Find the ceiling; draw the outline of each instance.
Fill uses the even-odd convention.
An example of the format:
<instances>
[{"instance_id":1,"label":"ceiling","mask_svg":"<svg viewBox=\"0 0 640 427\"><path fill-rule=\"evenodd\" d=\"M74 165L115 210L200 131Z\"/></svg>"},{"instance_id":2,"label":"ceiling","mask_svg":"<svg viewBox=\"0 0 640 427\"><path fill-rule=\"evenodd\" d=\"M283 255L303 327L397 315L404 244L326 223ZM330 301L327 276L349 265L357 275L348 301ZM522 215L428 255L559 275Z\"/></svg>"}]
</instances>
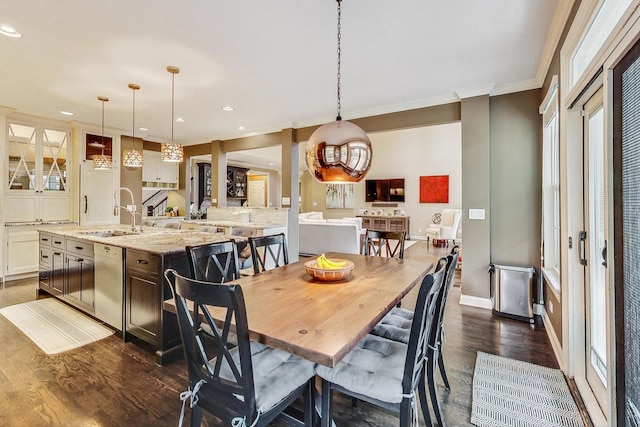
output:
<instances>
[{"instance_id":1,"label":"ceiling","mask_svg":"<svg viewBox=\"0 0 640 427\"><path fill-rule=\"evenodd\" d=\"M3 0L0 25L10 25L23 34L21 38L0 37L1 67L0 105L28 114L101 126L101 106L98 96L111 98L105 106L105 126L132 134L132 93L127 84L137 82L135 125L149 131L135 130L135 136L158 142L171 139L171 74L165 70L169 65L181 68L175 79L175 117L185 118L183 123L174 122L174 140L187 145L318 124L336 119L336 0L239 0L233 1L191 0L185 3L174 0L67 0L60 2L45 0ZM460 94L503 93L539 87L546 70L543 52L556 46L545 46L559 0L469 0L447 1L421 0L344 0L342 4L342 117L347 119L455 101ZM230 113L220 109L227 104L236 108ZM60 111L73 111L74 117L61 116Z\"/></svg>"}]
</instances>

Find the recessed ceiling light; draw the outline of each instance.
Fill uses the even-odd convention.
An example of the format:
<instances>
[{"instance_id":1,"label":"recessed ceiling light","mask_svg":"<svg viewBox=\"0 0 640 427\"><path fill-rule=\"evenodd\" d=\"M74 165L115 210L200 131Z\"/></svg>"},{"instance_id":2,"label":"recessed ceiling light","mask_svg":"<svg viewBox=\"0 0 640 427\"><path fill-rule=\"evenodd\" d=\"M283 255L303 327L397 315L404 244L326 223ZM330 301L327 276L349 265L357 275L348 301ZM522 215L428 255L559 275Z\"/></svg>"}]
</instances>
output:
<instances>
[{"instance_id":1,"label":"recessed ceiling light","mask_svg":"<svg viewBox=\"0 0 640 427\"><path fill-rule=\"evenodd\" d=\"M238 125L237 130L245 130L245 127L243 126L239 126Z\"/></svg>"},{"instance_id":2,"label":"recessed ceiling light","mask_svg":"<svg viewBox=\"0 0 640 427\"><path fill-rule=\"evenodd\" d=\"M275 163L271 162L267 164L270 166L273 166L274 164Z\"/></svg>"},{"instance_id":3,"label":"recessed ceiling light","mask_svg":"<svg viewBox=\"0 0 640 427\"><path fill-rule=\"evenodd\" d=\"M227 112L234 111L234 108L231 106L224 106L223 105L222 110Z\"/></svg>"},{"instance_id":4,"label":"recessed ceiling light","mask_svg":"<svg viewBox=\"0 0 640 427\"><path fill-rule=\"evenodd\" d=\"M174 120L177 122L178 122L182 123L185 122L184 118L178 117Z\"/></svg>"},{"instance_id":5,"label":"recessed ceiling light","mask_svg":"<svg viewBox=\"0 0 640 427\"><path fill-rule=\"evenodd\" d=\"M14 38L18 38L22 37L22 34L14 29L13 27L6 25L0 25L0 34L10 37Z\"/></svg>"},{"instance_id":6,"label":"recessed ceiling light","mask_svg":"<svg viewBox=\"0 0 640 427\"><path fill-rule=\"evenodd\" d=\"M142 131L148 131L149 129L150 128L142 127L137 128Z\"/></svg>"},{"instance_id":7,"label":"recessed ceiling light","mask_svg":"<svg viewBox=\"0 0 640 427\"><path fill-rule=\"evenodd\" d=\"M73 116L74 114L73 112L65 111L60 111L61 114L68 116Z\"/></svg>"}]
</instances>

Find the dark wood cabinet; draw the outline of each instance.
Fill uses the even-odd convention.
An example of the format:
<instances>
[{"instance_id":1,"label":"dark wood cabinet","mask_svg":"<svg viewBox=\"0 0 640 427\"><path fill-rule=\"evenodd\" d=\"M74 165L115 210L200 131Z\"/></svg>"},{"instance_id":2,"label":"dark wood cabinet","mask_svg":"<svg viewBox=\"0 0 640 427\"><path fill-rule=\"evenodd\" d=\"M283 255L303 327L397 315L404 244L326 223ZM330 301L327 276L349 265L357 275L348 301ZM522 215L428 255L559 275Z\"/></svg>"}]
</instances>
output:
<instances>
[{"instance_id":1,"label":"dark wood cabinet","mask_svg":"<svg viewBox=\"0 0 640 427\"><path fill-rule=\"evenodd\" d=\"M181 344L176 315L163 310L163 302L173 296L163 273L167 268L174 268L184 275L189 274L186 253L172 254L163 256L127 248L125 266L125 334L130 334L152 345L156 350L156 360L158 364L163 364L178 357L181 353Z\"/></svg>"},{"instance_id":2,"label":"dark wood cabinet","mask_svg":"<svg viewBox=\"0 0 640 427\"><path fill-rule=\"evenodd\" d=\"M247 173L249 169L231 166L227 166L227 199L241 200L242 204L247 198Z\"/></svg>"},{"instance_id":3,"label":"dark wood cabinet","mask_svg":"<svg viewBox=\"0 0 640 427\"><path fill-rule=\"evenodd\" d=\"M131 334L157 347L160 343L160 319L162 300L161 257L144 252L127 249L126 254L125 310L126 316L126 332Z\"/></svg>"},{"instance_id":4,"label":"dark wood cabinet","mask_svg":"<svg viewBox=\"0 0 640 427\"><path fill-rule=\"evenodd\" d=\"M40 253L39 268L39 289L59 298L89 314L94 315L95 275L93 251L93 243L63 237L41 232L39 248Z\"/></svg>"},{"instance_id":5,"label":"dark wood cabinet","mask_svg":"<svg viewBox=\"0 0 640 427\"><path fill-rule=\"evenodd\" d=\"M93 260L71 254L66 255L65 275L67 287L66 292L66 298L70 303L83 309L85 312L94 313L94 264Z\"/></svg>"},{"instance_id":6,"label":"dark wood cabinet","mask_svg":"<svg viewBox=\"0 0 640 427\"><path fill-rule=\"evenodd\" d=\"M198 163L198 202L197 206L198 210L202 204L203 198L211 198L211 167L210 163Z\"/></svg>"}]
</instances>

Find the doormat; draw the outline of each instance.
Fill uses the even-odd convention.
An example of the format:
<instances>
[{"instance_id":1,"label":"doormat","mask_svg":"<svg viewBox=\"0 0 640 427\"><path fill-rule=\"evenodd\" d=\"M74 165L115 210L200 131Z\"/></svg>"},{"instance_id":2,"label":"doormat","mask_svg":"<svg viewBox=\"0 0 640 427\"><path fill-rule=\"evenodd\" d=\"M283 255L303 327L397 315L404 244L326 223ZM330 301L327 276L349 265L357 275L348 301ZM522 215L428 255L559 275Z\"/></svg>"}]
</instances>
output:
<instances>
[{"instance_id":1,"label":"doormat","mask_svg":"<svg viewBox=\"0 0 640 427\"><path fill-rule=\"evenodd\" d=\"M26 335L47 354L56 354L100 340L114 333L114 331L102 325L94 320L54 298L48 298L1 308L0 313L10 321Z\"/></svg>"},{"instance_id":2,"label":"doormat","mask_svg":"<svg viewBox=\"0 0 640 427\"><path fill-rule=\"evenodd\" d=\"M562 371L481 352L478 351L474 373L473 383L471 423L477 426L507 426L584 427L583 421L568 387Z\"/></svg>"}]
</instances>

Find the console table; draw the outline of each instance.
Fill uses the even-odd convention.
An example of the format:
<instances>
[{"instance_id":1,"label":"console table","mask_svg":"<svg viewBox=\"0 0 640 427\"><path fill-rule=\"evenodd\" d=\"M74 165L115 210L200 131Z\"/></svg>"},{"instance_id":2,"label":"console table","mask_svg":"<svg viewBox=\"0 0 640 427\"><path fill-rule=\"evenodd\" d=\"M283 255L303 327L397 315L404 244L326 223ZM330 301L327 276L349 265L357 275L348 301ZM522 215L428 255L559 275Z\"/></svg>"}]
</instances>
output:
<instances>
[{"instance_id":1,"label":"console table","mask_svg":"<svg viewBox=\"0 0 640 427\"><path fill-rule=\"evenodd\" d=\"M405 231L408 239L410 239L410 216L398 216L376 215L358 215L356 216L362 218L363 223L361 227L378 231L387 231L400 232Z\"/></svg>"}]
</instances>

